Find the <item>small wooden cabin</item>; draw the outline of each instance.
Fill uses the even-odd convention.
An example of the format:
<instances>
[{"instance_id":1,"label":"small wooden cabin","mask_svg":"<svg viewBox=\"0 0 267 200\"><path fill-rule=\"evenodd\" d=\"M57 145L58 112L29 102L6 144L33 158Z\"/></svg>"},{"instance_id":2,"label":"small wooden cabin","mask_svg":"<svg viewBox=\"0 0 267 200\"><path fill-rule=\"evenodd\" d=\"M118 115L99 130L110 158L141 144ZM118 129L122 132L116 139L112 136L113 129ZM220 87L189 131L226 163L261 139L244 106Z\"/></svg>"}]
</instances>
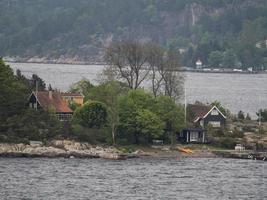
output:
<instances>
[{"instance_id":1,"label":"small wooden cabin","mask_svg":"<svg viewBox=\"0 0 267 200\"><path fill-rule=\"evenodd\" d=\"M190 128L186 129L182 129L180 133L177 136L177 140L181 142L182 143L204 143L206 142L205 133L203 129L199 128Z\"/></svg>"},{"instance_id":2,"label":"small wooden cabin","mask_svg":"<svg viewBox=\"0 0 267 200\"><path fill-rule=\"evenodd\" d=\"M29 98L28 102L28 106L31 108L38 109L42 109L46 111L53 111L60 121L66 121L70 120L73 114L73 111L69 108L67 103L63 100L59 92L49 91L40 91L36 92L32 92L32 93Z\"/></svg>"}]
</instances>

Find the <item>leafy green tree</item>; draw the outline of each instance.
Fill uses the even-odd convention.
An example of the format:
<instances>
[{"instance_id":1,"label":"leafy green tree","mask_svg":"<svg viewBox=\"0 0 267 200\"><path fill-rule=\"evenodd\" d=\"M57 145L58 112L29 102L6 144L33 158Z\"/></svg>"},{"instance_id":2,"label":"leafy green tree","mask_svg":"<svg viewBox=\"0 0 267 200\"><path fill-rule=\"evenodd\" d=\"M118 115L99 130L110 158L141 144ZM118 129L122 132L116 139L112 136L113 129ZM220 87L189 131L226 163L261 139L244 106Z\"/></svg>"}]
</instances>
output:
<instances>
[{"instance_id":1,"label":"leafy green tree","mask_svg":"<svg viewBox=\"0 0 267 200\"><path fill-rule=\"evenodd\" d=\"M1 92L0 99L0 119L2 120L7 117L18 113L24 108L26 100L28 93L28 89L24 83L24 82L14 75L12 70L9 66L4 63L2 59L0 59L0 94Z\"/></svg>"},{"instance_id":2,"label":"leafy green tree","mask_svg":"<svg viewBox=\"0 0 267 200\"><path fill-rule=\"evenodd\" d=\"M26 142L29 140L43 140L50 139L59 135L62 134L62 124L55 118L47 112L34 110L26 108L27 97L29 96L31 88L30 87L29 80L22 75L20 71L17 71L16 75L14 75L10 67L7 65L0 58L0 90L1 94L0 99L0 140L4 142ZM37 76L33 76L35 80L42 80ZM43 85L45 85L44 82L39 82Z\"/></svg>"},{"instance_id":3,"label":"leafy green tree","mask_svg":"<svg viewBox=\"0 0 267 200\"><path fill-rule=\"evenodd\" d=\"M37 110L31 109L26 109L22 111L17 115L13 115L12 117L9 117L3 127L7 130L4 134L3 132L3 138L6 138L7 141L11 139L11 143L13 139L15 141L26 140L47 140L57 137L55 136L63 135L62 128L63 124L59 122L56 118L48 113L41 110L35 111Z\"/></svg>"},{"instance_id":4,"label":"leafy green tree","mask_svg":"<svg viewBox=\"0 0 267 200\"><path fill-rule=\"evenodd\" d=\"M81 80L76 83L75 83L70 87L69 92L78 93L83 94L84 96L84 100L86 101L90 99L91 90L95 87L94 86L90 81L86 79L83 79Z\"/></svg>"},{"instance_id":5,"label":"leafy green tree","mask_svg":"<svg viewBox=\"0 0 267 200\"><path fill-rule=\"evenodd\" d=\"M237 57L233 50L229 49L227 50L223 53L223 55L222 64L224 68L233 68L237 65L238 59L237 61Z\"/></svg>"},{"instance_id":6,"label":"leafy green tree","mask_svg":"<svg viewBox=\"0 0 267 200\"><path fill-rule=\"evenodd\" d=\"M107 118L107 125L111 132L113 144L117 143L116 142L116 135L117 129L119 122L119 105L118 101L119 97L127 93L128 91L128 87L123 83L116 81L111 81L100 84L91 89L90 95L90 99L102 102L107 106L108 117Z\"/></svg>"},{"instance_id":7,"label":"leafy green tree","mask_svg":"<svg viewBox=\"0 0 267 200\"><path fill-rule=\"evenodd\" d=\"M210 53L209 56L208 60L209 64L212 68L215 68L220 67L221 64L223 60L223 56L222 52L218 51L214 51Z\"/></svg>"},{"instance_id":8,"label":"leafy green tree","mask_svg":"<svg viewBox=\"0 0 267 200\"><path fill-rule=\"evenodd\" d=\"M230 116L230 111L222 106L221 102L217 101L215 101L211 103L212 106L216 106L225 116Z\"/></svg>"},{"instance_id":9,"label":"leafy green tree","mask_svg":"<svg viewBox=\"0 0 267 200\"><path fill-rule=\"evenodd\" d=\"M165 124L165 130L168 134L169 135L171 140L171 144L174 145L175 141L175 137L177 132L185 125L184 122L184 110L182 106L178 106L175 102L174 100L167 96L160 96L156 98L155 112L159 115L161 119Z\"/></svg>"},{"instance_id":10,"label":"leafy green tree","mask_svg":"<svg viewBox=\"0 0 267 200\"><path fill-rule=\"evenodd\" d=\"M38 91L42 91L46 89L46 85L43 79L40 78L37 74L33 74L31 79L29 79L29 86L32 91L36 91L34 90L38 89Z\"/></svg>"},{"instance_id":11,"label":"leafy green tree","mask_svg":"<svg viewBox=\"0 0 267 200\"><path fill-rule=\"evenodd\" d=\"M267 109L262 110L264 109L260 109L259 112L256 113L257 117L258 115L258 121L260 117L262 122L266 122L267 120Z\"/></svg>"},{"instance_id":12,"label":"leafy green tree","mask_svg":"<svg viewBox=\"0 0 267 200\"><path fill-rule=\"evenodd\" d=\"M151 121L146 123L147 122L141 122L141 120L148 116L152 116L153 117L153 121L158 119L151 113L155 113L153 109L153 106L155 103L153 96L145 92L144 90L139 89L137 90L130 90L127 95L123 96L119 98L119 116L120 120L119 131L122 132L126 132L128 137L133 138L134 138L134 143L139 144L140 140L140 137L145 135L146 137L149 135L143 133L147 132L144 130L151 130ZM153 134L151 131L151 136L152 138ZM153 125L156 126L158 125Z\"/></svg>"},{"instance_id":13,"label":"leafy green tree","mask_svg":"<svg viewBox=\"0 0 267 200\"><path fill-rule=\"evenodd\" d=\"M251 120L251 118L248 112L245 119L249 121Z\"/></svg>"},{"instance_id":14,"label":"leafy green tree","mask_svg":"<svg viewBox=\"0 0 267 200\"><path fill-rule=\"evenodd\" d=\"M70 101L68 105L74 112L78 107L79 109L80 105L72 101L71 102Z\"/></svg>"},{"instance_id":15,"label":"leafy green tree","mask_svg":"<svg viewBox=\"0 0 267 200\"><path fill-rule=\"evenodd\" d=\"M146 137L148 142L151 142L151 139L154 138L158 138L162 136L163 132L164 124L162 120L161 120L159 116L147 109L142 109L144 110L138 110L136 118L137 132L145 136Z\"/></svg>"},{"instance_id":16,"label":"leafy green tree","mask_svg":"<svg viewBox=\"0 0 267 200\"><path fill-rule=\"evenodd\" d=\"M106 106L102 103L97 101L88 101L90 102L86 102L82 107L76 109L74 113L74 119L76 120L82 125L89 128L96 128L98 129L106 125L107 119L107 110Z\"/></svg>"},{"instance_id":17,"label":"leafy green tree","mask_svg":"<svg viewBox=\"0 0 267 200\"><path fill-rule=\"evenodd\" d=\"M242 121L246 118L245 117L244 112L240 110L238 113L237 118Z\"/></svg>"},{"instance_id":18,"label":"leafy green tree","mask_svg":"<svg viewBox=\"0 0 267 200\"><path fill-rule=\"evenodd\" d=\"M155 99L152 95L146 93L142 90L132 90L126 95L121 97L119 102L120 110L120 125L119 127L121 132L126 132L135 139L135 143L139 144L139 139L143 136L147 137L147 142L154 138L160 138L170 140L174 144L175 140L175 136L178 131L184 126L184 115L183 108L175 103L173 99L167 96L159 96Z\"/></svg>"},{"instance_id":19,"label":"leafy green tree","mask_svg":"<svg viewBox=\"0 0 267 200\"><path fill-rule=\"evenodd\" d=\"M19 80L25 85L27 85L29 88L29 79L28 79L23 75L19 69L16 70L16 75Z\"/></svg>"}]
</instances>

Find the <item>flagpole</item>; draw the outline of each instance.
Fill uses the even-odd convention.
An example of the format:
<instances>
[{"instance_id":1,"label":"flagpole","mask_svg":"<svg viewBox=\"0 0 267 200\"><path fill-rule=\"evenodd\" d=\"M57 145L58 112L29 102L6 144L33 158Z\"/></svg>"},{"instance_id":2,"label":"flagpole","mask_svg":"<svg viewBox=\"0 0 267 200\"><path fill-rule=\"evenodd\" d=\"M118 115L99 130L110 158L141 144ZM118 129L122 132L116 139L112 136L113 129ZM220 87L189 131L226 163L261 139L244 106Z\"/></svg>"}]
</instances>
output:
<instances>
[{"instance_id":1,"label":"flagpole","mask_svg":"<svg viewBox=\"0 0 267 200\"><path fill-rule=\"evenodd\" d=\"M186 95L187 97L186 88L186 83L184 86L184 109L185 111L184 116L185 116L184 120L185 126L186 127L187 122L186 118L187 120L187 102Z\"/></svg>"},{"instance_id":2,"label":"flagpole","mask_svg":"<svg viewBox=\"0 0 267 200\"><path fill-rule=\"evenodd\" d=\"M38 93L37 95L38 89L38 80L36 80L36 86L35 84L36 88L36 96L35 94L36 98L35 96L36 100L36 111L38 108L38 102L37 97Z\"/></svg>"}]
</instances>

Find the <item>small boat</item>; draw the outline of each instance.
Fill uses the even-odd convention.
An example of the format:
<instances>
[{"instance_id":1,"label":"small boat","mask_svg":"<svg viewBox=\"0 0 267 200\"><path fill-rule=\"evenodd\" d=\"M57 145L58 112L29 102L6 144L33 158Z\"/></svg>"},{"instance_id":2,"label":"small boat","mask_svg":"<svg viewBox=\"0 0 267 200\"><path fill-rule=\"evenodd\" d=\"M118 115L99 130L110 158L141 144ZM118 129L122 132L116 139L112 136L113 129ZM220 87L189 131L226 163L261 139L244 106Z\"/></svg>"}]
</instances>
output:
<instances>
[{"instance_id":1,"label":"small boat","mask_svg":"<svg viewBox=\"0 0 267 200\"><path fill-rule=\"evenodd\" d=\"M183 148L179 147L177 148L180 152L185 153L193 153L193 151L192 150L188 148Z\"/></svg>"}]
</instances>

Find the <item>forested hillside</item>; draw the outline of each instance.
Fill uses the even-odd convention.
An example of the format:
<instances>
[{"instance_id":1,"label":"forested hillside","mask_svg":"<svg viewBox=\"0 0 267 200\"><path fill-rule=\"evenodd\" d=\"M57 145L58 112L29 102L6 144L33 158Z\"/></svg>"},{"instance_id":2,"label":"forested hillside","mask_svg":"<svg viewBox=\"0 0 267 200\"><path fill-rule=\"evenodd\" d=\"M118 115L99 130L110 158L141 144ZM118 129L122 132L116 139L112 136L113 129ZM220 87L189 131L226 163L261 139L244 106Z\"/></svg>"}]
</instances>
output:
<instances>
[{"instance_id":1,"label":"forested hillside","mask_svg":"<svg viewBox=\"0 0 267 200\"><path fill-rule=\"evenodd\" d=\"M267 30L267 1L263 0L133 0L35 0L0 0L0 56L16 56L27 59L39 57L48 60L56 59L62 61L66 60L79 61L101 61L105 47L112 41L125 40L135 40L158 43L167 48L171 48L181 54L181 61L183 65L192 66L198 58L202 60L204 64L214 68L224 67L235 68L241 67L245 68L250 67L262 68L267 66L267 52L266 48Z\"/></svg>"}]
</instances>

